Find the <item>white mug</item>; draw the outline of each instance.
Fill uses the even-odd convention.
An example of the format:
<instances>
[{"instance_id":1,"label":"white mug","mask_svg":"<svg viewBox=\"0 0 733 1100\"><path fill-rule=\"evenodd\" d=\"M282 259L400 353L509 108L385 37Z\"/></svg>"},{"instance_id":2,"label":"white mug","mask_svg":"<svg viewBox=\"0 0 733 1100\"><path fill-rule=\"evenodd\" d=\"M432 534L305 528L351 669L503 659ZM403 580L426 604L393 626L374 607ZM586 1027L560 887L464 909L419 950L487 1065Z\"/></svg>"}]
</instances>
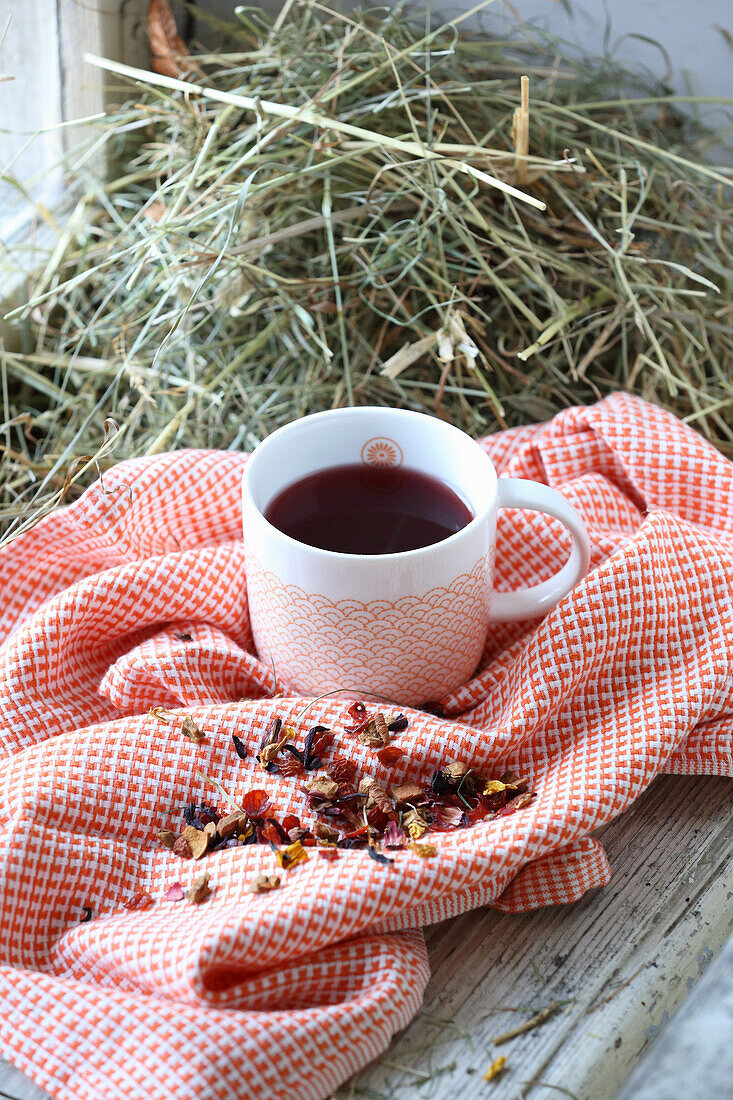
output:
<instances>
[{"instance_id":1,"label":"white mug","mask_svg":"<svg viewBox=\"0 0 733 1100\"><path fill-rule=\"evenodd\" d=\"M335 690L372 692L404 706L439 699L470 678L479 663L491 623L540 616L558 603L588 571L590 542L579 514L556 490L530 480L499 478L485 450L464 432L436 418L410 411L364 406L317 413L285 425L262 442L248 459L243 477L243 521L249 613L258 656L274 665L279 681L292 690L313 695ZM412 468L446 483L469 505L473 518L465 527L439 542L406 552L364 556L334 552L301 543L274 527L264 516L269 504L286 486L322 469L352 463ZM541 510L567 526L574 540L570 559L555 576L531 587L508 593L492 592L497 513L501 507Z\"/></svg>"}]
</instances>

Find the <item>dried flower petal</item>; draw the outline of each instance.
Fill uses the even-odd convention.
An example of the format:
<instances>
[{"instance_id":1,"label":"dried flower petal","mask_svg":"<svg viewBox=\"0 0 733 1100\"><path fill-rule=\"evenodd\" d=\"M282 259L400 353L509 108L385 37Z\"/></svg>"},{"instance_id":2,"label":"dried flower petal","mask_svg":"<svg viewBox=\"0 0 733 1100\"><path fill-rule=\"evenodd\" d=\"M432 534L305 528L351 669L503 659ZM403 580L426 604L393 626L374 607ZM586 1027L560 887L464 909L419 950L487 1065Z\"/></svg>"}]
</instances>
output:
<instances>
[{"instance_id":1,"label":"dried flower petal","mask_svg":"<svg viewBox=\"0 0 733 1100\"><path fill-rule=\"evenodd\" d=\"M158 838L163 847L169 850L173 850L176 842L176 835L171 829L160 829L158 833Z\"/></svg>"},{"instance_id":2,"label":"dried flower petal","mask_svg":"<svg viewBox=\"0 0 733 1100\"><path fill-rule=\"evenodd\" d=\"M176 882L169 887L164 896L166 901L179 901L184 899L185 895L180 882Z\"/></svg>"},{"instance_id":3,"label":"dried flower petal","mask_svg":"<svg viewBox=\"0 0 733 1100\"><path fill-rule=\"evenodd\" d=\"M191 859L193 854L191 848L185 835L180 835L176 841L171 852L183 859Z\"/></svg>"},{"instance_id":4,"label":"dried flower petal","mask_svg":"<svg viewBox=\"0 0 733 1100\"><path fill-rule=\"evenodd\" d=\"M124 908L132 911L145 909L149 907L153 904L153 899L147 892L139 891L126 901L122 903Z\"/></svg>"},{"instance_id":5,"label":"dried flower petal","mask_svg":"<svg viewBox=\"0 0 733 1100\"><path fill-rule=\"evenodd\" d=\"M437 855L437 849L434 845L427 843L417 843L413 841L408 844L407 847L420 857L423 858L431 858Z\"/></svg>"},{"instance_id":6,"label":"dried flower petal","mask_svg":"<svg viewBox=\"0 0 733 1100\"><path fill-rule=\"evenodd\" d=\"M384 837L384 843L385 847L392 849L404 848L407 844L407 836L403 829L399 827L396 821L390 820L387 825Z\"/></svg>"},{"instance_id":7,"label":"dried flower petal","mask_svg":"<svg viewBox=\"0 0 733 1100\"><path fill-rule=\"evenodd\" d=\"M250 886L246 888L249 893L260 894L274 890L280 887L281 883L281 878L277 875L260 875L252 882Z\"/></svg>"},{"instance_id":8,"label":"dried flower petal","mask_svg":"<svg viewBox=\"0 0 733 1100\"><path fill-rule=\"evenodd\" d=\"M320 840L326 842L335 843L340 837L338 830L322 823L317 823L314 828L314 835Z\"/></svg>"},{"instance_id":9,"label":"dried flower petal","mask_svg":"<svg viewBox=\"0 0 733 1100\"><path fill-rule=\"evenodd\" d=\"M232 735L233 744L238 757L241 759L247 759L247 750L245 745L241 738L236 735Z\"/></svg>"},{"instance_id":10,"label":"dried flower petal","mask_svg":"<svg viewBox=\"0 0 733 1100\"><path fill-rule=\"evenodd\" d=\"M441 829L457 828L461 823L464 814L463 810L455 806L438 804L434 807L432 813L432 827Z\"/></svg>"},{"instance_id":11,"label":"dried flower petal","mask_svg":"<svg viewBox=\"0 0 733 1100\"><path fill-rule=\"evenodd\" d=\"M278 862L283 869L290 869L299 863L305 861L309 858L307 853L299 840L277 851L276 856Z\"/></svg>"},{"instance_id":12,"label":"dried flower petal","mask_svg":"<svg viewBox=\"0 0 733 1100\"><path fill-rule=\"evenodd\" d=\"M186 716L182 724L180 731L183 736L195 744L199 744L205 740L206 736L190 716Z\"/></svg>"},{"instance_id":13,"label":"dried flower petal","mask_svg":"<svg viewBox=\"0 0 733 1100\"><path fill-rule=\"evenodd\" d=\"M390 768L395 766L405 755L403 750L395 746L387 746L376 752L376 754L381 764L386 767Z\"/></svg>"},{"instance_id":14,"label":"dried flower petal","mask_svg":"<svg viewBox=\"0 0 733 1100\"><path fill-rule=\"evenodd\" d=\"M333 846L321 847L318 850L318 856L331 862L332 861L340 858L340 853L338 848Z\"/></svg>"},{"instance_id":15,"label":"dried flower petal","mask_svg":"<svg viewBox=\"0 0 733 1100\"><path fill-rule=\"evenodd\" d=\"M194 881L188 893L188 900L195 904L199 904L208 899L212 892L209 885L210 877L208 871Z\"/></svg>"},{"instance_id":16,"label":"dried flower petal","mask_svg":"<svg viewBox=\"0 0 733 1100\"><path fill-rule=\"evenodd\" d=\"M287 832L293 828L299 827L301 823L299 817L293 814L288 814L283 818L282 825L283 829Z\"/></svg>"},{"instance_id":17,"label":"dried flower petal","mask_svg":"<svg viewBox=\"0 0 733 1100\"><path fill-rule=\"evenodd\" d=\"M196 860L201 859L208 849L211 837L209 833L198 829L193 826L186 826L182 835L187 841L193 857Z\"/></svg>"},{"instance_id":18,"label":"dried flower petal","mask_svg":"<svg viewBox=\"0 0 733 1100\"><path fill-rule=\"evenodd\" d=\"M506 784L498 780L492 780L485 783L482 794L485 796L489 796L504 792L507 789Z\"/></svg>"},{"instance_id":19,"label":"dried flower petal","mask_svg":"<svg viewBox=\"0 0 733 1100\"><path fill-rule=\"evenodd\" d=\"M507 1059L506 1056L498 1056L492 1063L484 1077L485 1081L490 1082L500 1075L505 1069Z\"/></svg>"},{"instance_id":20,"label":"dried flower petal","mask_svg":"<svg viewBox=\"0 0 733 1100\"><path fill-rule=\"evenodd\" d=\"M536 796L534 792L526 792L517 796L511 800L501 809L497 811L497 816L506 816L524 808L530 804Z\"/></svg>"}]
</instances>

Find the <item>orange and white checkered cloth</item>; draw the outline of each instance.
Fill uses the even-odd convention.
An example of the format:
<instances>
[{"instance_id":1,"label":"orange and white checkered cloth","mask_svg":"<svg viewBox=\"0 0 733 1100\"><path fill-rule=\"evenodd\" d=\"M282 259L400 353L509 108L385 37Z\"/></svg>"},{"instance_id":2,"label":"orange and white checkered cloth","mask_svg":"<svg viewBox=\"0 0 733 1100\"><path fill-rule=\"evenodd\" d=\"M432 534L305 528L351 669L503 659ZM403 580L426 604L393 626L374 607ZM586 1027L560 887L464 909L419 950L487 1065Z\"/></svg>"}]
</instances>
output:
<instances>
[{"instance_id":1,"label":"orange and white checkered cloth","mask_svg":"<svg viewBox=\"0 0 733 1100\"><path fill-rule=\"evenodd\" d=\"M48 517L0 553L0 742L1 1052L55 1097L219 1100L321 1098L380 1052L418 1010L429 972L421 926L485 904L512 911L575 899L609 880L609 865L591 830L623 811L660 772L733 774L733 466L692 431L658 408L620 394L589 408L568 409L547 425L501 433L484 444L501 473L543 481L561 490L584 516L593 544L592 573L544 620L496 627L477 677L444 701L450 720L415 712L395 742L407 752L393 777L426 779L450 757L496 775L507 767L530 779L539 796L525 811L433 837L437 859L398 851L393 867L380 866L363 851L344 851L335 863L314 857L283 874L283 888L259 897L244 890L256 875L278 869L266 845L220 850L203 859L215 893L202 905L161 900L167 886L180 879L186 887L204 867L161 849L156 833L190 800L212 796L196 770L215 776L235 795L266 786L278 816L305 811L298 780L263 774L253 759L262 731L275 713L292 723L304 700L271 698L274 677L255 657L248 620L240 523L241 454L189 450L120 464L69 507ZM563 533L541 514L503 513L497 557L500 587L531 583L558 569L568 550ZM318 720L335 726L338 752L372 773L374 756L342 731L343 703L323 701L295 722L299 732ZM209 739L196 747L146 712L152 707L188 708ZM139 888L159 899L151 909L130 913L120 903ZM240 763L231 749L233 732L249 745L250 757ZM85 904L94 918L81 924Z\"/></svg>"}]
</instances>

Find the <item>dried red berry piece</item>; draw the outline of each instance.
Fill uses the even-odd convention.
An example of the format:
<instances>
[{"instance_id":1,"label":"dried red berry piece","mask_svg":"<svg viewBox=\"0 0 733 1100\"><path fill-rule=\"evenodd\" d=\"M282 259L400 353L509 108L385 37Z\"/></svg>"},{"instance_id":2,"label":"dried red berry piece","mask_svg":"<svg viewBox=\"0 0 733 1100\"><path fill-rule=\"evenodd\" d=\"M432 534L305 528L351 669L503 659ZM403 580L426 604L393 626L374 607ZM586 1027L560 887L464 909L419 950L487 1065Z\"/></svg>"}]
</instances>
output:
<instances>
[{"instance_id":1,"label":"dried red berry piece","mask_svg":"<svg viewBox=\"0 0 733 1100\"><path fill-rule=\"evenodd\" d=\"M339 784L352 784L355 778L357 771L357 766L355 762L342 756L337 756L328 765L327 770L329 777Z\"/></svg>"},{"instance_id":2,"label":"dried red berry piece","mask_svg":"<svg viewBox=\"0 0 733 1100\"><path fill-rule=\"evenodd\" d=\"M243 796L241 805L243 810L251 816L262 816L270 805L268 794L266 790L257 789L248 792Z\"/></svg>"},{"instance_id":3,"label":"dried red berry piece","mask_svg":"<svg viewBox=\"0 0 733 1100\"><path fill-rule=\"evenodd\" d=\"M193 853L187 839L184 835L180 835L176 841L172 849L172 853L183 859L190 859L193 857Z\"/></svg>"},{"instance_id":4,"label":"dried red berry piece","mask_svg":"<svg viewBox=\"0 0 733 1100\"><path fill-rule=\"evenodd\" d=\"M394 767L405 755L403 750L395 746L388 746L376 752L376 754L381 764L386 767Z\"/></svg>"}]
</instances>

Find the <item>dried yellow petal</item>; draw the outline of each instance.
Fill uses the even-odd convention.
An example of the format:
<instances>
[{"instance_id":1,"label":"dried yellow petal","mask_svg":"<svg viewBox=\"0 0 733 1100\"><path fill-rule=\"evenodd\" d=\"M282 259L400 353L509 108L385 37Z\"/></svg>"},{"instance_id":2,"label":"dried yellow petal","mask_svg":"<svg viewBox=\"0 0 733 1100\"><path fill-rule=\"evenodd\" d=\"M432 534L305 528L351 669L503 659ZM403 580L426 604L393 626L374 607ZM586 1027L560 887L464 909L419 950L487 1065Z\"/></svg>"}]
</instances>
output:
<instances>
[{"instance_id":1,"label":"dried yellow petal","mask_svg":"<svg viewBox=\"0 0 733 1100\"><path fill-rule=\"evenodd\" d=\"M491 780L486 783L483 790L483 795L487 796L500 793L506 790L506 784L498 780Z\"/></svg>"},{"instance_id":2,"label":"dried yellow petal","mask_svg":"<svg viewBox=\"0 0 733 1100\"><path fill-rule=\"evenodd\" d=\"M507 1061L506 1056L498 1056L492 1063L484 1077L485 1081L489 1082L495 1079L504 1071Z\"/></svg>"},{"instance_id":3,"label":"dried yellow petal","mask_svg":"<svg viewBox=\"0 0 733 1100\"><path fill-rule=\"evenodd\" d=\"M283 869L289 869L301 862L305 861L309 858L307 852L299 840L286 847L277 851L276 855L278 862Z\"/></svg>"},{"instance_id":4,"label":"dried yellow petal","mask_svg":"<svg viewBox=\"0 0 733 1100\"><path fill-rule=\"evenodd\" d=\"M407 832L413 841L418 840L429 829L425 819L418 810L411 810L403 815L402 826Z\"/></svg>"},{"instance_id":5,"label":"dried yellow petal","mask_svg":"<svg viewBox=\"0 0 733 1100\"><path fill-rule=\"evenodd\" d=\"M431 858L437 855L437 849L434 845L427 843L420 843L412 842L407 845L409 849L422 858Z\"/></svg>"}]
</instances>

